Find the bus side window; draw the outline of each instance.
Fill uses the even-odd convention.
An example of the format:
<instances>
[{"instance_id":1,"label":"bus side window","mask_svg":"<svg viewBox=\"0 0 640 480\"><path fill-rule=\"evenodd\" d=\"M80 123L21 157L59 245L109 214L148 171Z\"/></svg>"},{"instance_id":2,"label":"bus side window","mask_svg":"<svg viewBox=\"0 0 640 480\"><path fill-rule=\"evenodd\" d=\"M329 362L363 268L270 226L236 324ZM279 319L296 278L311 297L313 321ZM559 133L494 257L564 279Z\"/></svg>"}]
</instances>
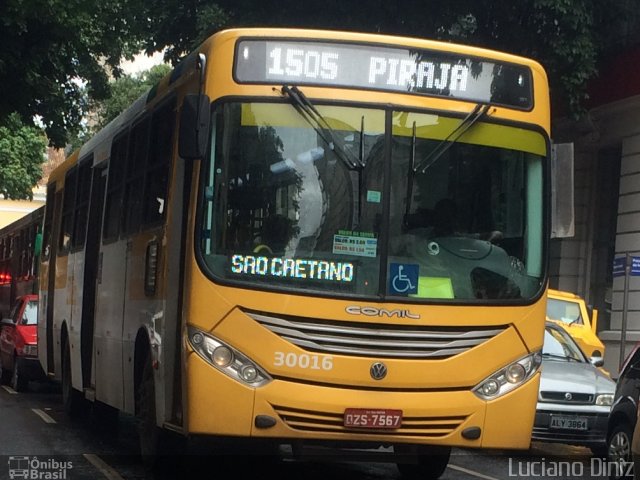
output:
<instances>
[{"instance_id":1,"label":"bus side window","mask_svg":"<svg viewBox=\"0 0 640 480\"><path fill-rule=\"evenodd\" d=\"M167 187L169 180L170 168L173 149L175 122L175 99L153 113L151 125L151 138L145 176L142 225L152 225L161 222L165 217L167 197Z\"/></svg>"},{"instance_id":2,"label":"bus side window","mask_svg":"<svg viewBox=\"0 0 640 480\"><path fill-rule=\"evenodd\" d=\"M72 245L75 248L83 247L85 242L88 213L89 200L91 184L91 172L93 161L93 155L89 157L81 160L78 172L78 176L77 195L76 195Z\"/></svg>"},{"instance_id":3,"label":"bus side window","mask_svg":"<svg viewBox=\"0 0 640 480\"><path fill-rule=\"evenodd\" d=\"M73 230L73 222L75 202L75 197L77 174L77 166L67 172L64 185L64 190L61 227L59 241L59 255L66 255L71 247Z\"/></svg>"},{"instance_id":4,"label":"bus side window","mask_svg":"<svg viewBox=\"0 0 640 480\"><path fill-rule=\"evenodd\" d=\"M119 234L120 221L122 208L123 184L128 142L128 131L114 138L112 145L109 164L107 196L105 210L103 230L103 235L104 239L108 240L117 238Z\"/></svg>"},{"instance_id":5,"label":"bus side window","mask_svg":"<svg viewBox=\"0 0 640 480\"><path fill-rule=\"evenodd\" d=\"M127 165L128 165L124 192L123 207L124 218L123 231L128 234L136 232L139 228L141 223L142 217L144 178L144 174L148 152L150 119L147 116L133 127L131 132L128 158Z\"/></svg>"}]
</instances>

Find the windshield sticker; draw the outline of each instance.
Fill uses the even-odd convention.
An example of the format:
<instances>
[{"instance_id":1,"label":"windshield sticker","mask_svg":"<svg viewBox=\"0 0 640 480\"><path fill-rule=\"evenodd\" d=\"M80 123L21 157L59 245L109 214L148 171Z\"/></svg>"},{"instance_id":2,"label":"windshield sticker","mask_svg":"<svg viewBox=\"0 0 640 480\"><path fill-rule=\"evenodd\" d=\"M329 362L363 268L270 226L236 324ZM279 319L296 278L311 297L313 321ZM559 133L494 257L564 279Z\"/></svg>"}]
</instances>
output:
<instances>
[{"instance_id":1,"label":"windshield sticker","mask_svg":"<svg viewBox=\"0 0 640 480\"><path fill-rule=\"evenodd\" d=\"M305 259L297 259L236 254L231 257L231 273L263 277L301 279L316 280L345 283L353 282L355 268L353 263L347 262L339 262Z\"/></svg>"},{"instance_id":2,"label":"windshield sticker","mask_svg":"<svg viewBox=\"0 0 640 480\"><path fill-rule=\"evenodd\" d=\"M408 264L390 263L389 280L389 293L403 295L416 294L418 291L419 269L419 265L415 264Z\"/></svg>"},{"instance_id":3,"label":"windshield sticker","mask_svg":"<svg viewBox=\"0 0 640 480\"><path fill-rule=\"evenodd\" d=\"M380 203L381 201L381 192L379 191L368 190L367 193L367 202L374 203Z\"/></svg>"},{"instance_id":4,"label":"windshield sticker","mask_svg":"<svg viewBox=\"0 0 640 480\"><path fill-rule=\"evenodd\" d=\"M340 230L337 235L334 235L333 246L333 253L338 254L368 257L376 257L377 247L377 240L371 232L357 232Z\"/></svg>"}]
</instances>

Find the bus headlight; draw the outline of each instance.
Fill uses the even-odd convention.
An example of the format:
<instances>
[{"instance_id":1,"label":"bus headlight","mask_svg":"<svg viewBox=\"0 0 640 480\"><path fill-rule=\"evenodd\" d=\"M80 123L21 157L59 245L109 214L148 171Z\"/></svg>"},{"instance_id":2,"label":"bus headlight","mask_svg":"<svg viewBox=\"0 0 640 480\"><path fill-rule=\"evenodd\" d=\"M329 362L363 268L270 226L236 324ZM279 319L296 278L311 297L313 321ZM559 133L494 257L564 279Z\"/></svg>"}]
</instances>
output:
<instances>
[{"instance_id":1,"label":"bus headlight","mask_svg":"<svg viewBox=\"0 0 640 480\"><path fill-rule=\"evenodd\" d=\"M258 387L272 381L268 374L247 357L237 350L218 339L207 333L190 326L187 326L187 333L189 342L194 351L209 364L234 379L253 387Z\"/></svg>"},{"instance_id":2,"label":"bus headlight","mask_svg":"<svg viewBox=\"0 0 640 480\"><path fill-rule=\"evenodd\" d=\"M541 353L537 351L518 360L501 369L485 379L473 388L473 392L479 397L484 400L492 400L501 396L521 385L534 375L539 368L541 363Z\"/></svg>"}]
</instances>

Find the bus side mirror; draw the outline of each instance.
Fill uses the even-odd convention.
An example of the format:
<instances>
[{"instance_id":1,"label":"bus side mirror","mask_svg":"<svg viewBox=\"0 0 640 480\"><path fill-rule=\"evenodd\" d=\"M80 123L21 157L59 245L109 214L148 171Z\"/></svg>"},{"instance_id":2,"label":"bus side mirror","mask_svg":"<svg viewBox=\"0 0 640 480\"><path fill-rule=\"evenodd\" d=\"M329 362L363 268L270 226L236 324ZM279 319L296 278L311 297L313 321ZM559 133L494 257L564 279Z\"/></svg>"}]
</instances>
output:
<instances>
[{"instance_id":1,"label":"bus side mirror","mask_svg":"<svg viewBox=\"0 0 640 480\"><path fill-rule=\"evenodd\" d=\"M179 139L179 144L178 148L180 157L191 160L200 159L204 157L206 153L209 134L210 118L210 101L208 96L200 94L190 94L185 96L183 101L180 118Z\"/></svg>"},{"instance_id":2,"label":"bus side mirror","mask_svg":"<svg viewBox=\"0 0 640 480\"><path fill-rule=\"evenodd\" d=\"M551 238L566 238L573 237L575 233L574 192L574 151L572 142L563 144L553 144L551 150L551 216L552 223Z\"/></svg>"}]
</instances>

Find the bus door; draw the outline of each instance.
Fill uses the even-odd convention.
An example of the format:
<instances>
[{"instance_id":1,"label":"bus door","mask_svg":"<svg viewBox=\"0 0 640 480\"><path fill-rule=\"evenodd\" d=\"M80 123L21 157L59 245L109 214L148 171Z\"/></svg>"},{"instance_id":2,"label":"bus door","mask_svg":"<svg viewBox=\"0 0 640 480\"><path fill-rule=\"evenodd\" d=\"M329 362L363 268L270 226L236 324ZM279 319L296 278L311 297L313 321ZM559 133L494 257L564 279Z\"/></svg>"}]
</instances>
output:
<instances>
[{"instance_id":1,"label":"bus door","mask_svg":"<svg viewBox=\"0 0 640 480\"><path fill-rule=\"evenodd\" d=\"M95 399L117 408L122 408L123 399L122 388L122 325L124 308L126 268L126 254L128 239L123 237L121 233L123 206L124 186L129 138L129 132L126 130L113 139L108 169L103 225L101 233L101 245L97 257L96 285L94 302L94 316L93 333Z\"/></svg>"},{"instance_id":2,"label":"bus door","mask_svg":"<svg viewBox=\"0 0 640 480\"><path fill-rule=\"evenodd\" d=\"M47 189L46 209L45 218L45 229L43 243L43 261L49 266L40 273L47 274L41 278L45 287L44 298L40 298L44 309L44 322L39 322L38 331L38 338L45 338L45 342L39 342L39 355L46 373L56 373L55 358L60 358L55 356L54 347L54 297L56 273L55 268L58 248L59 222L54 220L60 218L62 206L62 191L56 192L56 183L51 183ZM46 364L42 361L46 360Z\"/></svg>"},{"instance_id":3,"label":"bus door","mask_svg":"<svg viewBox=\"0 0 640 480\"><path fill-rule=\"evenodd\" d=\"M93 362L93 342L97 279L100 266L100 243L102 228L102 215L104 207L104 195L106 186L107 170L104 165L94 168L92 173L90 206L88 220L85 256L85 266L83 280L83 285L81 338L82 375L84 387L91 385Z\"/></svg>"}]
</instances>

